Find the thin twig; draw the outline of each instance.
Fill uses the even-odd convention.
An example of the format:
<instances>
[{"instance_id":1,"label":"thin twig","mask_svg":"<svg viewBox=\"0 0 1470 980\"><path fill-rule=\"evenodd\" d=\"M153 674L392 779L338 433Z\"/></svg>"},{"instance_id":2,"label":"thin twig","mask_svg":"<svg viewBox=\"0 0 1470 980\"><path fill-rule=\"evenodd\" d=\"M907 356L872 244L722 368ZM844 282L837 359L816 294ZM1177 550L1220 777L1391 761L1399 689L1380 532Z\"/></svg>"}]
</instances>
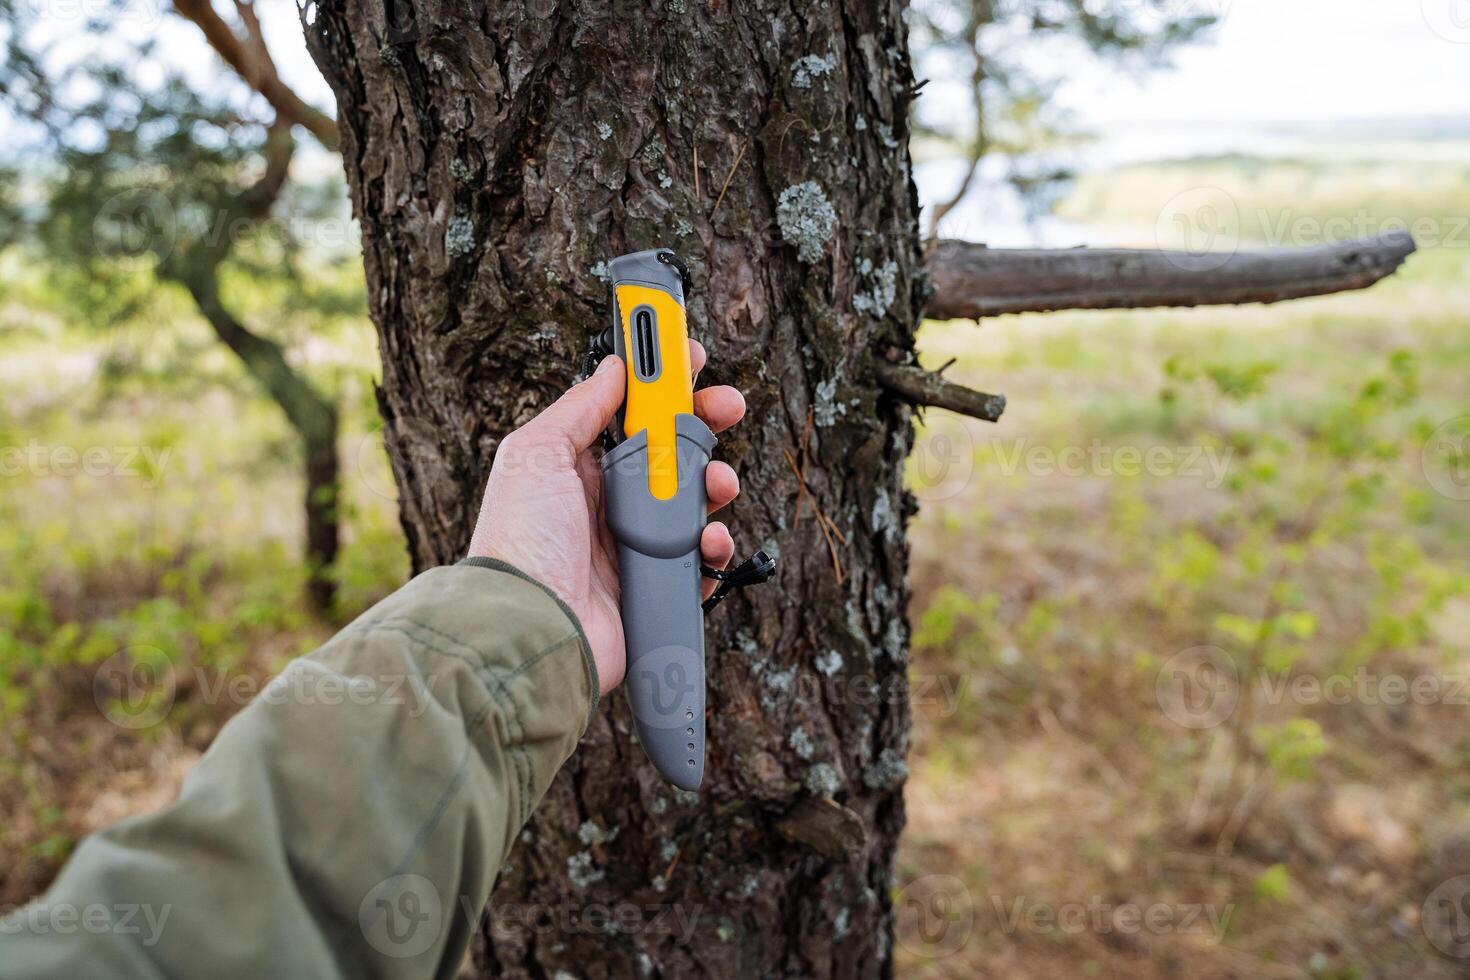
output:
<instances>
[{"instance_id":1,"label":"thin twig","mask_svg":"<svg viewBox=\"0 0 1470 980\"><path fill-rule=\"evenodd\" d=\"M807 449L814 422L814 411L810 406L799 442L799 458L804 466L807 453ZM798 467L799 494L797 506L792 528L793 532L799 528L802 517L801 500L801 491L805 491L805 481Z\"/></svg>"},{"instance_id":2,"label":"thin twig","mask_svg":"<svg viewBox=\"0 0 1470 980\"><path fill-rule=\"evenodd\" d=\"M845 546L848 544L846 537L838 528L835 523L823 513L819 515L827 524L833 535Z\"/></svg>"},{"instance_id":3,"label":"thin twig","mask_svg":"<svg viewBox=\"0 0 1470 980\"><path fill-rule=\"evenodd\" d=\"M809 456L809 445L814 423L814 410L809 407L799 446L800 450L798 458L800 464L797 470L797 475L808 497L812 500L814 513L818 521L826 527L845 547L849 541L835 523L815 502L815 495L806 483L804 475L805 464ZM798 508L797 521L799 525L800 513Z\"/></svg>"},{"instance_id":4,"label":"thin twig","mask_svg":"<svg viewBox=\"0 0 1470 980\"><path fill-rule=\"evenodd\" d=\"M786 454L799 483L797 508L792 530L799 528L802 517L801 503L803 496L811 501L814 515L824 536L828 540L829 548L832 547L831 538L835 537L845 548L849 541L832 519L826 515L817 503L815 495L805 480L804 469L808 454L809 440L813 429L814 413L810 407L799 443L799 454L796 458L799 462L792 460L788 450ZM837 568L839 583L845 579L839 564L833 561Z\"/></svg>"},{"instance_id":5,"label":"thin twig","mask_svg":"<svg viewBox=\"0 0 1470 980\"><path fill-rule=\"evenodd\" d=\"M828 547L833 562L836 581L839 586L845 582L845 575L842 568L839 552L833 539L835 528L822 512L814 497L810 491L795 458L789 450L783 450L784 454L798 482L798 515L803 497L809 499L820 530ZM837 536L841 538L840 532Z\"/></svg>"},{"instance_id":6,"label":"thin twig","mask_svg":"<svg viewBox=\"0 0 1470 980\"><path fill-rule=\"evenodd\" d=\"M748 141L742 144L733 165L726 177L716 201L710 213L711 221L723 200L732 179L745 153L746 149L749 144Z\"/></svg>"}]
</instances>

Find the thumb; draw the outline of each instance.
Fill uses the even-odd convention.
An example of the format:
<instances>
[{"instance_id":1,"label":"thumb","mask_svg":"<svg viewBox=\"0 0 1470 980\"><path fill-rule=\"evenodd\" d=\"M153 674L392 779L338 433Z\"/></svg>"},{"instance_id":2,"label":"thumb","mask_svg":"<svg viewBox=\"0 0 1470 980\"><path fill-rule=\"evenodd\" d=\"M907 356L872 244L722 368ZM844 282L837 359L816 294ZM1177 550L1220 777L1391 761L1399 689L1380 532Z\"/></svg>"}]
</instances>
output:
<instances>
[{"instance_id":1,"label":"thumb","mask_svg":"<svg viewBox=\"0 0 1470 980\"><path fill-rule=\"evenodd\" d=\"M624 400L626 374L623 360L615 354L603 358L595 372L586 380L573 386L539 416L533 424L545 426L545 431L565 438L579 451L589 448L609 424Z\"/></svg>"}]
</instances>

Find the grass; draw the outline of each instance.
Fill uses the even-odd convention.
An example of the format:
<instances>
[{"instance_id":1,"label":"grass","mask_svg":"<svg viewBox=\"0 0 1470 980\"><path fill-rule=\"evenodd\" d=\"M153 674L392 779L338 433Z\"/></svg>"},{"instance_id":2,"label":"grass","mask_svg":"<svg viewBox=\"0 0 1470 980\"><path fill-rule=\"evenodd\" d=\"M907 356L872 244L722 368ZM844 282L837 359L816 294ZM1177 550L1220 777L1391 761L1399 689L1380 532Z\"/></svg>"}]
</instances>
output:
<instances>
[{"instance_id":1,"label":"grass","mask_svg":"<svg viewBox=\"0 0 1470 980\"><path fill-rule=\"evenodd\" d=\"M0 379L7 393L0 410L0 484L0 738L6 746L0 766L0 846L14 858L0 867L0 905L18 902L40 890L79 837L122 816L167 802L188 765L241 703L207 682L226 676L259 682L328 637L334 628L304 606L298 449L279 412L260 396L179 295L154 290L146 307L115 323L12 259L0 273L11 286L0 310ZM341 446L345 547L337 568L342 616L361 610L404 580L407 564L369 385L375 346L366 321L344 317L329 326L330 349L295 346L313 358L307 369L345 408ZM152 672L132 690L107 683L132 663ZM150 717L150 697L167 701L166 724L136 727L129 722ZM301 325L275 323L284 339Z\"/></svg>"}]
</instances>

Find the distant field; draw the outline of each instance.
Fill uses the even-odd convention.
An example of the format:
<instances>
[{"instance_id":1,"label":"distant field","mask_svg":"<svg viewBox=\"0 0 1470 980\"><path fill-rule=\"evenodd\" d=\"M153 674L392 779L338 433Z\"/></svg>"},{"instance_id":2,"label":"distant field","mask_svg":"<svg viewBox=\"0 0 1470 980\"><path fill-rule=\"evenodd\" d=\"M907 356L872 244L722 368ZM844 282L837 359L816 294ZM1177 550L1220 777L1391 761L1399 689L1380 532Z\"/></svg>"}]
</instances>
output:
<instances>
[{"instance_id":1,"label":"distant field","mask_svg":"<svg viewBox=\"0 0 1470 980\"><path fill-rule=\"evenodd\" d=\"M912 676L944 695L921 705L899 881L901 974L928 977L1452 977L1465 965L1436 951L1452 923L1429 897L1438 883L1470 870L1470 693L1460 689L1470 670L1470 422L1470 345L1470 245L1458 218L1470 212L1470 180L1462 167L1225 160L1141 167L1083 179L1061 211L1145 245L1182 195L1192 218L1222 199L1236 209L1241 244L1316 244L1273 240L1272 228L1320 229L1344 215L1372 226L1400 221L1445 232L1396 279L1363 293L1266 308L1006 318L983 325L928 323L920 340L926 361L979 388L1007 393L1011 407L998 427L933 414L910 469L925 504L914 532L916 645ZM1395 696L1397 679L1421 684L1421 696Z\"/></svg>"},{"instance_id":2,"label":"distant field","mask_svg":"<svg viewBox=\"0 0 1470 980\"><path fill-rule=\"evenodd\" d=\"M1380 686L1391 676L1449 685L1470 667L1470 468L1458 419L1470 413L1470 235L1456 225L1470 210L1470 181L1462 165L1218 159L1087 176L1060 208L1067 219L1117 231L1119 243L1151 244L1163 230L1245 243L1309 244L1308 233L1428 221L1436 240L1396 279L1365 293L1268 308L1033 317L924 326L923 357L973 386L1009 395L1007 418L992 428L931 412L910 469L923 506L914 531L916 727L905 836L895 888L901 975L927 977L1450 977L1465 967L1431 945L1447 935L1428 896L1439 882L1470 870L1470 726L1449 690L1395 705ZM80 834L164 801L237 704L200 688L221 676L261 680L332 631L300 605L298 481L288 432L177 296L149 297L108 327L78 309L117 308L117 297L81 297L22 266L0 267L0 446L23 450L0 480L0 839L0 904L23 900L45 884ZM344 617L399 583L407 569L368 382L376 354L371 329L348 302L332 323L278 323L296 355L344 405ZM92 682L100 664L124 647L184 669L162 724L134 728L104 720ZM1331 703L1289 683L1302 678L1364 680L1376 694ZM275 299L234 284L248 315L270 316ZM112 703L102 691L101 708L125 722L158 706ZM351 268L323 274L350 292ZM77 472L90 449L96 472Z\"/></svg>"},{"instance_id":3,"label":"distant field","mask_svg":"<svg viewBox=\"0 0 1470 980\"><path fill-rule=\"evenodd\" d=\"M1056 212L1065 219L1114 229L1135 244L1203 248L1209 234L1218 235L1217 248L1238 240L1244 246L1315 246L1399 230L1411 230L1422 245L1462 256L1470 252L1470 159L1438 162L1435 144L1427 144L1417 159L1357 157L1343 147L1318 155L1285 160L1267 160L1243 156L1227 156L1145 165L1083 177Z\"/></svg>"}]
</instances>

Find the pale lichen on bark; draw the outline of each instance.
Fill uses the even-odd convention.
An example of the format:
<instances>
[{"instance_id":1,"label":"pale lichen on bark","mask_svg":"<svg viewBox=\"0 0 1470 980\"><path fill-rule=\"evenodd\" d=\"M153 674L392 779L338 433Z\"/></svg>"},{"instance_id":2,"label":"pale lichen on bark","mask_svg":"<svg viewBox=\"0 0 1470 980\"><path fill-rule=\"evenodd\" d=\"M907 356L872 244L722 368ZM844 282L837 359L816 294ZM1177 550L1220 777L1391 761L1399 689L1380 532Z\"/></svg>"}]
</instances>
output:
<instances>
[{"instance_id":1,"label":"pale lichen on bark","mask_svg":"<svg viewBox=\"0 0 1470 980\"><path fill-rule=\"evenodd\" d=\"M836 220L836 213L821 186L814 181L804 181L782 190L778 200L777 221L785 241L795 246L801 261L811 264L819 261L832 235Z\"/></svg>"}]
</instances>

